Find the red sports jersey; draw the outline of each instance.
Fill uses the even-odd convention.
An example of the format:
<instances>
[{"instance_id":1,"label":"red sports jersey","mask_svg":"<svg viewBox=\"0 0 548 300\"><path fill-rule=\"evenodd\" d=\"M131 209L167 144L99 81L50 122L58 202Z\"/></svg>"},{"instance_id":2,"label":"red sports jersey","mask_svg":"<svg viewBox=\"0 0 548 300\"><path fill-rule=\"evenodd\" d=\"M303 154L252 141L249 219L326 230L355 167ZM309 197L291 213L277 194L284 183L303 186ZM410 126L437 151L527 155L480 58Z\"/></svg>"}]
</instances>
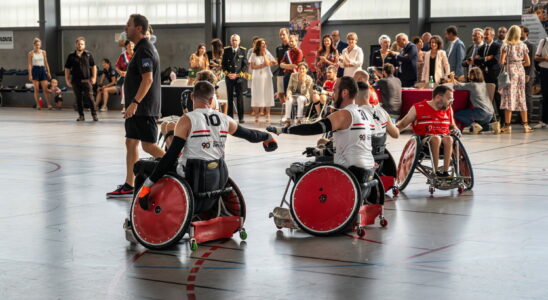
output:
<instances>
[{"instance_id":1,"label":"red sports jersey","mask_svg":"<svg viewBox=\"0 0 548 300\"><path fill-rule=\"evenodd\" d=\"M375 106L379 104L379 101L378 96L375 89L371 86L369 86L369 90L370 94L369 101L371 105Z\"/></svg>"},{"instance_id":2,"label":"red sports jersey","mask_svg":"<svg viewBox=\"0 0 548 300\"><path fill-rule=\"evenodd\" d=\"M448 135L450 132L450 127L453 113L451 107L446 110L436 110L430 106L427 102L429 100L424 100L413 105L416 111L416 118L412 125L413 132L419 136L436 135Z\"/></svg>"},{"instance_id":3,"label":"red sports jersey","mask_svg":"<svg viewBox=\"0 0 548 300\"><path fill-rule=\"evenodd\" d=\"M324 83L323 87L326 91L331 92L332 92L335 84L335 81L326 80Z\"/></svg>"}]
</instances>

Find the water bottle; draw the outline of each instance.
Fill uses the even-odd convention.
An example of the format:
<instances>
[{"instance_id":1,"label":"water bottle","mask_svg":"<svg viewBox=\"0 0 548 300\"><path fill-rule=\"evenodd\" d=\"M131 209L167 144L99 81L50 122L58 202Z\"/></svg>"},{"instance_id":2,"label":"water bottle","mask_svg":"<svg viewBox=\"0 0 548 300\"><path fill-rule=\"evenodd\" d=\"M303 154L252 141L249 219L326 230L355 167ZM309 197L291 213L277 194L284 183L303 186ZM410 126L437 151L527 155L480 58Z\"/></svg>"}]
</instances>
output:
<instances>
[{"instance_id":1,"label":"water bottle","mask_svg":"<svg viewBox=\"0 0 548 300\"><path fill-rule=\"evenodd\" d=\"M433 76L430 76L429 82L428 85L429 89L434 89L434 80Z\"/></svg>"},{"instance_id":2,"label":"water bottle","mask_svg":"<svg viewBox=\"0 0 548 300\"><path fill-rule=\"evenodd\" d=\"M43 101L42 97L39 97L39 102L38 100L39 104L39 107L42 108L43 108Z\"/></svg>"}]
</instances>

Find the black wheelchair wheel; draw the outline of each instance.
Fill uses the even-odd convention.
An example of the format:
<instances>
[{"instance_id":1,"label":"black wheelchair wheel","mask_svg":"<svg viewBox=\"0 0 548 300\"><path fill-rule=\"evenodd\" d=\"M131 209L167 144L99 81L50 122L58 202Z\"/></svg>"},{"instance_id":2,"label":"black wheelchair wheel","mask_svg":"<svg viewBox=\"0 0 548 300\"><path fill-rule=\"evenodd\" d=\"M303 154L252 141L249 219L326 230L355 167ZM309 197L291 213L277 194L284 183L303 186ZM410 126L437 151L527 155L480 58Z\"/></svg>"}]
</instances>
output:
<instances>
[{"instance_id":1,"label":"black wheelchair wheel","mask_svg":"<svg viewBox=\"0 0 548 300\"><path fill-rule=\"evenodd\" d=\"M458 176L464 177L465 190L471 190L474 185L474 176L471 162L467 153L461 141L457 136L453 136L454 140L453 147L453 151L454 155L459 152L459 156L454 158L458 158L459 164L458 168L459 172Z\"/></svg>"},{"instance_id":2,"label":"black wheelchair wheel","mask_svg":"<svg viewBox=\"0 0 548 300\"><path fill-rule=\"evenodd\" d=\"M409 141L406 144L403 150L398 164L396 180L395 184L399 191L403 191L406 187L410 181L417 165L418 164L419 156L422 146L420 137L417 135L413 135Z\"/></svg>"}]
</instances>

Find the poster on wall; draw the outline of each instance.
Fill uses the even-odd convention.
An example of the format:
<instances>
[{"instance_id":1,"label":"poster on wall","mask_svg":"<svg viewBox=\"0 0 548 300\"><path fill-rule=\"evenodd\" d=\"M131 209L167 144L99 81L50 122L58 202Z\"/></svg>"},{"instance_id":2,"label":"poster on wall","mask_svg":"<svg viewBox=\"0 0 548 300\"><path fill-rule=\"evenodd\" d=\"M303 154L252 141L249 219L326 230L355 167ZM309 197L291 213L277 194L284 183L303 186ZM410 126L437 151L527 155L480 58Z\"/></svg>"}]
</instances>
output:
<instances>
[{"instance_id":1,"label":"poster on wall","mask_svg":"<svg viewBox=\"0 0 548 300\"><path fill-rule=\"evenodd\" d=\"M304 59L307 63L311 71L315 72L315 64L316 52L320 46L321 38L321 27L320 23L321 17L321 2L300 2L296 3L291 3L290 8L290 23L289 27L291 35L297 35L299 40L299 48L303 51Z\"/></svg>"},{"instance_id":2,"label":"poster on wall","mask_svg":"<svg viewBox=\"0 0 548 300\"><path fill-rule=\"evenodd\" d=\"M548 27L548 0L523 0L522 25L527 26L530 32L528 39L533 43L537 44L542 39L547 37Z\"/></svg>"},{"instance_id":3,"label":"poster on wall","mask_svg":"<svg viewBox=\"0 0 548 300\"><path fill-rule=\"evenodd\" d=\"M13 31L0 31L0 49L14 49L14 42L13 35Z\"/></svg>"}]
</instances>

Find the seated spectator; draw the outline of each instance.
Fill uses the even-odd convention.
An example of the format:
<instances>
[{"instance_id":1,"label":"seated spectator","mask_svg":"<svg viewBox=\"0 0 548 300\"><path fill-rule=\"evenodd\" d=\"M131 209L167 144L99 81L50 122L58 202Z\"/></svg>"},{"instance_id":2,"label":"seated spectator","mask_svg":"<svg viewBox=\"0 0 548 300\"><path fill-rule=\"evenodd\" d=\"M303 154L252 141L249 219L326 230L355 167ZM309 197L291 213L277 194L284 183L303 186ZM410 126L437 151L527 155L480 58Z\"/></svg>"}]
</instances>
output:
<instances>
[{"instance_id":1,"label":"seated spectator","mask_svg":"<svg viewBox=\"0 0 548 300\"><path fill-rule=\"evenodd\" d=\"M331 66L337 66L339 59L339 53L334 46L332 39L330 35L324 35L322 41L322 45L318 51L315 63L316 67L316 85L322 86L327 76L327 68Z\"/></svg>"},{"instance_id":2,"label":"seated spectator","mask_svg":"<svg viewBox=\"0 0 548 300\"><path fill-rule=\"evenodd\" d=\"M102 62L103 69L99 80L97 84L98 86L97 91L96 104L98 107L103 100L103 105L101 106L100 111L103 112L108 110L107 106L108 102L109 94L115 94L119 93L119 88L120 87L116 86L117 80L117 72L112 67L110 60L105 57Z\"/></svg>"},{"instance_id":3,"label":"seated spectator","mask_svg":"<svg viewBox=\"0 0 548 300\"><path fill-rule=\"evenodd\" d=\"M343 50L339 58L340 62L344 68L344 76L352 77L355 71L360 70L362 66L364 58L363 50L358 46L357 47L358 38L357 34L353 32L349 32L347 36L348 47Z\"/></svg>"},{"instance_id":4,"label":"seated spectator","mask_svg":"<svg viewBox=\"0 0 548 300\"><path fill-rule=\"evenodd\" d=\"M119 76L120 76L117 85L120 90L121 98L121 103L123 107L122 113L125 113L124 102L125 104L125 99L123 91L124 90L123 86L125 79L126 74L128 65L131 60L134 53L134 43L128 40L124 42L125 49L120 55L115 65Z\"/></svg>"},{"instance_id":5,"label":"seated spectator","mask_svg":"<svg viewBox=\"0 0 548 300\"><path fill-rule=\"evenodd\" d=\"M376 83L375 87L380 90L381 100L381 105L388 113L394 122L400 117L401 111L402 101L401 97L402 91L402 85L400 79L394 76L395 71L395 67L391 64L386 63L383 68L383 77Z\"/></svg>"},{"instance_id":6,"label":"seated spectator","mask_svg":"<svg viewBox=\"0 0 548 300\"><path fill-rule=\"evenodd\" d=\"M413 43L416 45L418 52L417 70L418 72L416 77L420 80L422 77L422 73L425 59L424 58L424 52L422 49L424 48L424 44L421 38L416 36L412 38ZM427 48L430 50L430 47Z\"/></svg>"},{"instance_id":7,"label":"seated spectator","mask_svg":"<svg viewBox=\"0 0 548 300\"><path fill-rule=\"evenodd\" d=\"M466 109L455 112L455 118L465 126L463 127L470 127L470 132L477 134L482 131L489 129L489 125L493 117L494 109L491 100L488 95L486 84L484 80L483 73L477 66L470 69L468 76L469 82L467 83L460 83L455 79L455 75L451 74L451 82L454 82L454 90L467 90L470 94L470 101L474 107L472 108Z\"/></svg>"},{"instance_id":8,"label":"seated spectator","mask_svg":"<svg viewBox=\"0 0 548 300\"><path fill-rule=\"evenodd\" d=\"M217 79L217 80L221 80L223 76L223 75L221 71L222 65L223 45L221 40L219 39L212 39L211 44L212 50L208 51L206 54L209 60L209 66L211 71L216 75Z\"/></svg>"},{"instance_id":9,"label":"seated spectator","mask_svg":"<svg viewBox=\"0 0 548 300\"><path fill-rule=\"evenodd\" d=\"M321 109L321 105L326 105L328 97L332 96L334 86L336 82L337 78L336 78L338 70L337 71L337 66L334 65L327 68L326 75L326 79L323 84L321 93L314 93L313 98L313 103L315 110L317 116L320 117Z\"/></svg>"},{"instance_id":10,"label":"seated spectator","mask_svg":"<svg viewBox=\"0 0 548 300\"><path fill-rule=\"evenodd\" d=\"M281 122L286 122L290 121L291 115L292 106L295 101L297 102L297 114L298 124L302 120L304 108L307 103L312 100L314 93L313 88L314 84L314 80L307 74L308 70L308 66L305 61L298 64L298 73L291 74L286 94L287 95L287 99L285 103L285 115Z\"/></svg>"},{"instance_id":11,"label":"seated spectator","mask_svg":"<svg viewBox=\"0 0 548 300\"><path fill-rule=\"evenodd\" d=\"M196 53L192 54L189 60L189 64L190 64L188 85L193 85L196 80L196 74L200 71L209 69L209 63L208 58L206 54L206 48L205 44L199 44Z\"/></svg>"},{"instance_id":12,"label":"seated spectator","mask_svg":"<svg viewBox=\"0 0 548 300\"><path fill-rule=\"evenodd\" d=\"M375 68L375 73L378 78L382 78L382 69L385 63L390 63L394 65L397 63L396 59L397 53L390 50L390 46L391 42L390 38L386 35L380 35L378 42L381 48L378 50L374 51L371 57L370 66Z\"/></svg>"},{"instance_id":13,"label":"seated spectator","mask_svg":"<svg viewBox=\"0 0 548 300\"><path fill-rule=\"evenodd\" d=\"M446 53L443 49L442 51L443 45L442 38L436 35L431 38L430 43L430 51L424 52L424 64L422 73L422 77L419 81L423 83L428 83L431 77L433 79L435 84L440 84L447 81L448 77L450 73L450 68L447 57Z\"/></svg>"},{"instance_id":14,"label":"seated spectator","mask_svg":"<svg viewBox=\"0 0 548 300\"><path fill-rule=\"evenodd\" d=\"M53 98L55 103L55 106L57 110L61 110L62 106L63 99L62 98L62 90L59 88L57 79L53 79L52 78L51 83L49 90L49 94L54 97Z\"/></svg>"},{"instance_id":15,"label":"seated spectator","mask_svg":"<svg viewBox=\"0 0 548 300\"><path fill-rule=\"evenodd\" d=\"M370 78L368 73L363 70L359 70L355 72L353 77L356 82L363 82L367 83L370 90L369 96L370 96L369 100L371 105L375 106L379 104L379 100L375 90L374 89L370 84L369 86L369 80Z\"/></svg>"}]
</instances>

